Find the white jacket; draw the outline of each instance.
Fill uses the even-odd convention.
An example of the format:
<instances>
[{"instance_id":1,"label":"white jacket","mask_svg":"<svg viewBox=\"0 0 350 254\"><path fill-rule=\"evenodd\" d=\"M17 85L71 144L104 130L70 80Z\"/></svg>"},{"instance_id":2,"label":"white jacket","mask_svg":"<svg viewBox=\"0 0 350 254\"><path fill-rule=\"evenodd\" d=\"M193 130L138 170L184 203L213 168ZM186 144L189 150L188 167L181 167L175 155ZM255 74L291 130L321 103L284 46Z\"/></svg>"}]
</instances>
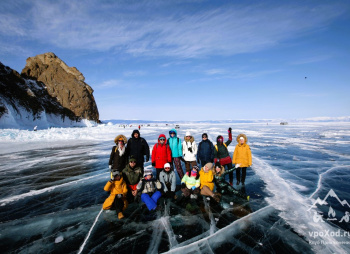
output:
<instances>
[{"instance_id":1,"label":"white jacket","mask_svg":"<svg viewBox=\"0 0 350 254\"><path fill-rule=\"evenodd\" d=\"M196 142L195 142L193 137L191 137L190 141L186 142L187 141L183 141L182 145L183 151L183 157L185 161L196 161L197 149L197 147ZM192 148L192 152L189 151L188 148Z\"/></svg>"}]
</instances>

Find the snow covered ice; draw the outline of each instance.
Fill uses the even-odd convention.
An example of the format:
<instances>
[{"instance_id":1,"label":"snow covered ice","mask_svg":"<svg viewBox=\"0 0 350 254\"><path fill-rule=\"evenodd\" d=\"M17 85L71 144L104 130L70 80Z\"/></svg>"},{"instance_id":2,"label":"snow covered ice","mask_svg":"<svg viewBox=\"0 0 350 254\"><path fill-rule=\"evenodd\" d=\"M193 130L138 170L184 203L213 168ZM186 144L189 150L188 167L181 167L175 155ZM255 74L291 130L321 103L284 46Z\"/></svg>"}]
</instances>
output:
<instances>
[{"instance_id":1,"label":"snow covered ice","mask_svg":"<svg viewBox=\"0 0 350 254\"><path fill-rule=\"evenodd\" d=\"M181 123L178 137L183 138L186 131L192 132L198 145L204 131L212 142L219 135L223 135L227 141L227 128L231 126L234 139L240 133L246 133L253 156L253 167L247 170L246 185L237 187L250 196L249 202L234 198L224 197L220 205L201 197L196 205L189 206L160 199L162 209L154 213L145 213L140 203L130 204L123 220L118 220L115 211L101 211L102 204L108 195L102 188L109 178L108 161L115 135L122 134L129 138L137 122L131 127L121 128L117 122L93 127L39 129L35 131L8 129L0 130L0 219L0 247L3 253L99 253L109 251L116 253L264 253L350 253L350 222L345 215L350 208L337 200L350 202L350 122L297 123L286 125L259 123ZM167 136L172 124L152 123L149 127L141 127L141 136L147 140L151 150L161 132ZM313 206L318 198L323 199L332 190L338 198L331 194L327 199L327 205ZM231 155L236 144L235 140L228 148ZM150 161L144 166L151 168Z\"/></svg>"}]
</instances>

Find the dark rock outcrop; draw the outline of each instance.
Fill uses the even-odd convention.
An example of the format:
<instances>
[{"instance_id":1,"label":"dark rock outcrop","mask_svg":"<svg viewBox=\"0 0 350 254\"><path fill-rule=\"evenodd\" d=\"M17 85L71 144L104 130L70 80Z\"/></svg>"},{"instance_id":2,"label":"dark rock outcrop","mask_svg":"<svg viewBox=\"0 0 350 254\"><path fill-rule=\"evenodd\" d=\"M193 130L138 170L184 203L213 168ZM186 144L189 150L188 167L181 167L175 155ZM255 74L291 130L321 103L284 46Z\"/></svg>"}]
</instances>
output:
<instances>
[{"instance_id":1,"label":"dark rock outcrop","mask_svg":"<svg viewBox=\"0 0 350 254\"><path fill-rule=\"evenodd\" d=\"M47 93L52 97L57 99L58 102L65 108L73 112L76 117L95 121L99 123L99 115L96 103L93 94L93 90L89 85L84 82L85 79L82 73L78 71L75 67L69 67L59 58L53 53L46 53L33 57L29 57L26 62L26 66L22 71L22 76L27 78L36 80L45 84Z\"/></svg>"}]
</instances>

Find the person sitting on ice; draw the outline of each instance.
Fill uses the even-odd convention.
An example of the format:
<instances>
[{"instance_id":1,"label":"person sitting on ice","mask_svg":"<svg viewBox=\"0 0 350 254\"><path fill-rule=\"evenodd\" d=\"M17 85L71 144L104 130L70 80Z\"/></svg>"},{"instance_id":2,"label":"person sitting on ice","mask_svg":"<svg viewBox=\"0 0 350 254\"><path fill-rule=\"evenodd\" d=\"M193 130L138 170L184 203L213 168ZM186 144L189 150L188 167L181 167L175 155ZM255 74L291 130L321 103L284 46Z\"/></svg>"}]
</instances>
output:
<instances>
[{"instance_id":1,"label":"person sitting on ice","mask_svg":"<svg viewBox=\"0 0 350 254\"><path fill-rule=\"evenodd\" d=\"M171 166L169 163L165 163L164 168L164 169L160 174L159 179L163 187L164 196L167 198L175 198L176 182L176 176L174 171L172 169L171 171Z\"/></svg>"},{"instance_id":2,"label":"person sitting on ice","mask_svg":"<svg viewBox=\"0 0 350 254\"><path fill-rule=\"evenodd\" d=\"M224 168L218 161L215 165L214 184L215 182L216 187L216 191L221 194L229 195L232 194L241 198L249 200L249 196L247 196L240 192L234 188L228 183L225 180L225 175L229 174L229 173L234 171L234 170L241 165L237 164L234 167L227 171L226 172Z\"/></svg>"},{"instance_id":3,"label":"person sitting on ice","mask_svg":"<svg viewBox=\"0 0 350 254\"><path fill-rule=\"evenodd\" d=\"M136 158L130 155L129 160L129 164L122 170L123 177L127 185L128 191L127 198L129 203L130 203L137 200L137 186L139 182L142 177L142 171L141 167L136 167Z\"/></svg>"},{"instance_id":4,"label":"person sitting on ice","mask_svg":"<svg viewBox=\"0 0 350 254\"><path fill-rule=\"evenodd\" d=\"M103 205L103 209L106 210L112 209L117 211L118 217L120 219L124 218L124 216L122 212L127 208L128 204L127 200L126 199L127 191L127 186L121 175L120 171L116 171L118 170L112 172L112 178L108 181L104 187L104 191L110 192L110 196L104 201Z\"/></svg>"},{"instance_id":5,"label":"person sitting on ice","mask_svg":"<svg viewBox=\"0 0 350 254\"><path fill-rule=\"evenodd\" d=\"M187 197L191 196L190 197L190 198L195 199L197 198L200 191L199 186L200 188L200 181L199 177L200 177L198 172L199 170L198 166L193 166L192 170L187 172L186 173L182 179L181 182L181 192L182 190L184 196Z\"/></svg>"},{"instance_id":6,"label":"person sitting on ice","mask_svg":"<svg viewBox=\"0 0 350 254\"><path fill-rule=\"evenodd\" d=\"M137 187L137 191L142 194L141 195L141 201L144 202L149 210L155 210L157 207L157 202L158 200L161 196L161 192L159 191L161 188L161 184L157 179L153 178L152 169L145 169L144 172L144 176L138 184Z\"/></svg>"},{"instance_id":7,"label":"person sitting on ice","mask_svg":"<svg viewBox=\"0 0 350 254\"><path fill-rule=\"evenodd\" d=\"M213 184L214 177L213 168L213 164L211 163L206 163L204 167L202 167L199 173L200 177L200 190L201 188L200 194L206 196L212 197L216 202L219 202L220 200L220 195L215 193L216 194L213 193L214 187L214 182Z\"/></svg>"}]
</instances>

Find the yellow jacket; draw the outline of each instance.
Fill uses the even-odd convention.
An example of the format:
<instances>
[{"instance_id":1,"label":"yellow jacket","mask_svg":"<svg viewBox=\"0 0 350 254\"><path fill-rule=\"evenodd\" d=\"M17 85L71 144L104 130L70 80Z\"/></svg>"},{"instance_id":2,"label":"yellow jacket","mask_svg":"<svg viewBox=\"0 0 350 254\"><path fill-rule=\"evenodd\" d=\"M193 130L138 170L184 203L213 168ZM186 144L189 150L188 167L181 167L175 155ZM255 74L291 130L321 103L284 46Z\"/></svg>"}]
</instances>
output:
<instances>
[{"instance_id":1,"label":"yellow jacket","mask_svg":"<svg viewBox=\"0 0 350 254\"><path fill-rule=\"evenodd\" d=\"M233 164L240 164L240 167L250 167L252 164L252 157L250 148L248 144L246 144L247 140L246 136L243 134L241 134L237 136L237 141L238 143L235 148L232 161ZM240 136L245 138L245 142L244 144L240 144L239 141Z\"/></svg>"},{"instance_id":2,"label":"yellow jacket","mask_svg":"<svg viewBox=\"0 0 350 254\"><path fill-rule=\"evenodd\" d=\"M214 188L213 178L214 180L214 175L212 170L207 171L209 172L204 172L203 168L199 171L200 179L200 189L201 189L205 186L207 186L212 192Z\"/></svg>"},{"instance_id":3,"label":"yellow jacket","mask_svg":"<svg viewBox=\"0 0 350 254\"><path fill-rule=\"evenodd\" d=\"M122 194L125 199L128 189L127 191L127 186L125 182L121 176L121 179L118 181L108 181L105 186L104 189L106 191L110 191L110 195L105 201L103 204L103 210L110 209L114 201L116 195L118 194Z\"/></svg>"}]
</instances>

